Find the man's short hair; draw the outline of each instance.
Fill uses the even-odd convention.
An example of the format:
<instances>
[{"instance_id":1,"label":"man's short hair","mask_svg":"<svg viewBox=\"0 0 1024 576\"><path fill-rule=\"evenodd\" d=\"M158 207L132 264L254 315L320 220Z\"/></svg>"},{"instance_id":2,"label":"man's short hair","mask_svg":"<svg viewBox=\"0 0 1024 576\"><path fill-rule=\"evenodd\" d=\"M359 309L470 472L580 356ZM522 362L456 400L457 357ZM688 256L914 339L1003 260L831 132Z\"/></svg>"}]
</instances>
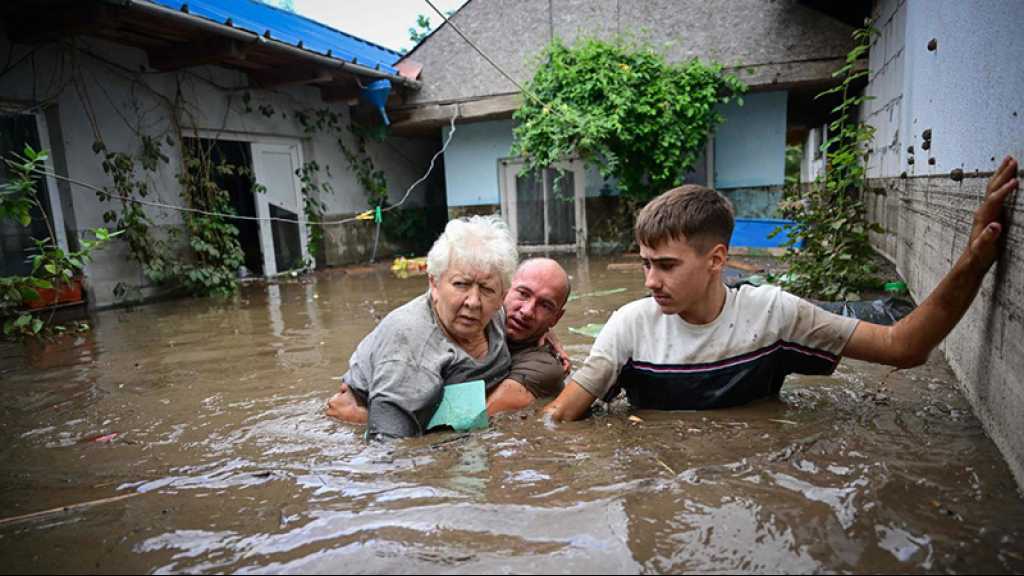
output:
<instances>
[{"instance_id":1,"label":"man's short hair","mask_svg":"<svg viewBox=\"0 0 1024 576\"><path fill-rule=\"evenodd\" d=\"M734 225L734 212L730 201L721 193L703 186L687 184L665 192L651 201L639 212L635 224L635 237L638 243L654 248L672 240L684 240L700 253L705 253L717 244L729 245Z\"/></svg>"}]
</instances>

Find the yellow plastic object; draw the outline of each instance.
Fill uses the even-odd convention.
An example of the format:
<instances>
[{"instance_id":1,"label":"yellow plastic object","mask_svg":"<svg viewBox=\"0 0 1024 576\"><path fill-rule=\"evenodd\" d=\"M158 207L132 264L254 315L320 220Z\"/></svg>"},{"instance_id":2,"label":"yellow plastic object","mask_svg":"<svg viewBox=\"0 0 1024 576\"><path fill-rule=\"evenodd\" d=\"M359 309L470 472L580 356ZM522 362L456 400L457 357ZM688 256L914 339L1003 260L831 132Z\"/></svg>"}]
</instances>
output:
<instances>
[{"instance_id":1,"label":"yellow plastic object","mask_svg":"<svg viewBox=\"0 0 1024 576\"><path fill-rule=\"evenodd\" d=\"M406 278L410 276L419 275L426 273L427 263L425 257L413 258L398 257L393 262L391 266L392 271L398 278Z\"/></svg>"}]
</instances>

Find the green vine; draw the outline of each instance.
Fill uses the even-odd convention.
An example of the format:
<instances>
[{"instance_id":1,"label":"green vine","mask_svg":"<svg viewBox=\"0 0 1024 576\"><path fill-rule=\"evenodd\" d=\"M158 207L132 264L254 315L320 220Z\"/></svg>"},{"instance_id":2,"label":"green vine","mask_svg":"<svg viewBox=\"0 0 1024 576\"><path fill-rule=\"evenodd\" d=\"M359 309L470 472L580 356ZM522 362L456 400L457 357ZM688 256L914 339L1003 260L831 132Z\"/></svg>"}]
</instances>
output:
<instances>
[{"instance_id":1,"label":"green vine","mask_svg":"<svg viewBox=\"0 0 1024 576\"><path fill-rule=\"evenodd\" d=\"M653 197L679 184L701 155L707 137L724 119L715 106L739 97L747 88L737 78L722 73L722 66L693 60L672 64L649 46L620 40L609 42L583 38L570 47L555 39L542 54L542 62L527 88L540 102L529 96L513 116L517 123L513 153L525 156L529 170L540 170L575 154L599 169L604 178L615 177L628 214Z\"/></svg>"},{"instance_id":2,"label":"green vine","mask_svg":"<svg viewBox=\"0 0 1024 576\"><path fill-rule=\"evenodd\" d=\"M388 200L388 184L384 172L376 167L368 148L369 142L381 142L387 137L387 128L382 126L366 127L352 123L346 124L342 115L325 108L300 111L294 115L308 136L321 132L333 135L343 156L367 198L368 207L386 209L391 206ZM432 239L432 234L427 228L423 210L389 210L381 223L381 232L384 238L413 252L424 250ZM346 134L353 140L353 144L347 142Z\"/></svg>"},{"instance_id":3,"label":"green vine","mask_svg":"<svg viewBox=\"0 0 1024 576\"><path fill-rule=\"evenodd\" d=\"M96 193L99 200L105 202L117 200L120 209L111 208L103 213L104 223L113 225L123 236L133 257L142 265L145 276L160 283L169 274L164 272L172 266L171 251L165 241L153 238L151 232L152 221L141 205L133 200L145 198L151 193L148 175L156 170L160 161L169 162L167 156L163 154L159 143L149 138L145 138L138 161L131 154L110 151L101 140L93 143L93 152L102 156L101 168L112 179L112 185L104 187Z\"/></svg>"},{"instance_id":4,"label":"green vine","mask_svg":"<svg viewBox=\"0 0 1024 576\"><path fill-rule=\"evenodd\" d=\"M119 200L121 209L111 209L104 213L104 221L113 224L122 232L134 259L140 263L147 278L154 283L181 288L194 295L231 295L238 289L237 271L244 261L244 254L238 241L238 229L226 217L190 212L182 212L190 255L183 256L176 250L174 241L182 231L172 228L167 239L157 238L152 231L153 223L141 205L134 200L147 197L151 191L147 176L156 170L161 162L168 163L170 159L163 153L160 140L142 134L140 151L137 157L126 153L109 151L103 142L97 141L93 147L94 152L103 155L102 167L113 183L96 194L101 201ZM235 214L228 192L217 185L215 176L243 173L251 176L250 169L224 163L214 164L209 149L204 149L197 139L196 144L181 146L182 168L177 177L185 206L207 212L226 214ZM116 295L123 296L128 290L123 285L115 289ZM174 141L168 136L166 141L170 144Z\"/></svg>"},{"instance_id":5,"label":"green vine","mask_svg":"<svg viewBox=\"0 0 1024 576\"><path fill-rule=\"evenodd\" d=\"M320 165L315 161L307 161L296 172L300 179L304 203L304 213L307 221L308 241L308 252L315 257L319 252L323 243L323 226L313 222L322 222L326 208L326 203L319 199L324 194L333 194L333 189L328 182L320 183L318 177L320 170ZM324 166L325 171L330 178L329 166Z\"/></svg>"},{"instance_id":6,"label":"green vine","mask_svg":"<svg viewBox=\"0 0 1024 576\"><path fill-rule=\"evenodd\" d=\"M859 196L867 187L866 164L875 128L856 120L856 110L870 97L853 94L854 83L868 74L868 70L858 69L858 63L867 56L872 36L878 32L869 25L854 31L855 46L848 54L844 65L832 75L843 79L841 83L816 97L839 93L843 101L832 110L836 117L828 126L830 136L820 147L827 160L826 170L804 191L799 184L787 186L780 208L784 216L796 222L784 227L790 234L784 245L788 250L784 258L790 272L782 278L786 288L800 295L831 300L856 298L859 290L878 286L874 257L875 253L869 241L869 232L885 232L881 226L867 221L865 208Z\"/></svg>"},{"instance_id":7,"label":"green vine","mask_svg":"<svg viewBox=\"0 0 1024 576\"><path fill-rule=\"evenodd\" d=\"M237 214L230 200L230 194L216 183L214 175L249 174L249 169L227 163L213 164L209 152L197 139L195 145L183 147L185 170L179 174L183 198L190 207L216 214L184 213L185 221L194 258L193 262L180 264L177 270L177 279L193 294L232 295L238 288L237 271L244 262L244 254L238 239L239 230L229 219L218 214Z\"/></svg>"}]
</instances>

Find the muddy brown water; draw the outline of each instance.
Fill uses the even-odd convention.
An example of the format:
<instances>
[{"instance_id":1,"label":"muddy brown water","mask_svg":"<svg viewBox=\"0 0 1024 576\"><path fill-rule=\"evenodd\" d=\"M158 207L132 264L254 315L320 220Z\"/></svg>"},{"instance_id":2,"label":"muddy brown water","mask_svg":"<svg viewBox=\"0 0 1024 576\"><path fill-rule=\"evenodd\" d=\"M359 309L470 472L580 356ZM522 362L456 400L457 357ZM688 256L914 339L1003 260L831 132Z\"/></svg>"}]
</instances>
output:
<instances>
[{"instance_id":1,"label":"muddy brown water","mask_svg":"<svg viewBox=\"0 0 1024 576\"><path fill-rule=\"evenodd\" d=\"M1004 461L956 387L955 378L937 354L922 368L899 372L846 360L832 377L791 377L779 398L732 410L668 413L633 411L621 400L583 421L548 429L533 410L499 416L485 432L437 433L384 446L364 444L360 430L326 419L321 410L355 346L383 314L425 290L425 278L397 279L382 269L349 273L333 271L272 286L247 286L235 301L182 300L97 313L92 332L45 347L0 344L0 509L5 518L118 496L126 498L0 524L0 571L12 573L117 572L595 573L730 572L1024 572L1024 503ZM626 290L572 301L557 331L576 362L584 359L592 339L569 333L567 327L602 321L617 307L644 294L638 271L607 269L608 260L568 261L578 293Z\"/></svg>"}]
</instances>

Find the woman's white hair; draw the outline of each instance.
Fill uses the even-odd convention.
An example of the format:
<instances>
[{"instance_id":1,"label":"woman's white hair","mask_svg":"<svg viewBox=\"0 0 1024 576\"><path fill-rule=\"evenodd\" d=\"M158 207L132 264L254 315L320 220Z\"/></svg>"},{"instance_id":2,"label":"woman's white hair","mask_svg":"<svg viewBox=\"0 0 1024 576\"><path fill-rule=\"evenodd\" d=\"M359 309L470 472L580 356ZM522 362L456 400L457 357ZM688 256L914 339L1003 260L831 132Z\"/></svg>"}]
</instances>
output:
<instances>
[{"instance_id":1,"label":"woman's white hair","mask_svg":"<svg viewBox=\"0 0 1024 576\"><path fill-rule=\"evenodd\" d=\"M501 277L503 289L509 288L517 265L518 253L510 231L505 223L498 216L472 216L449 221L443 233L434 243L427 256L427 272L434 280L439 280L453 262L470 269L496 273Z\"/></svg>"}]
</instances>

